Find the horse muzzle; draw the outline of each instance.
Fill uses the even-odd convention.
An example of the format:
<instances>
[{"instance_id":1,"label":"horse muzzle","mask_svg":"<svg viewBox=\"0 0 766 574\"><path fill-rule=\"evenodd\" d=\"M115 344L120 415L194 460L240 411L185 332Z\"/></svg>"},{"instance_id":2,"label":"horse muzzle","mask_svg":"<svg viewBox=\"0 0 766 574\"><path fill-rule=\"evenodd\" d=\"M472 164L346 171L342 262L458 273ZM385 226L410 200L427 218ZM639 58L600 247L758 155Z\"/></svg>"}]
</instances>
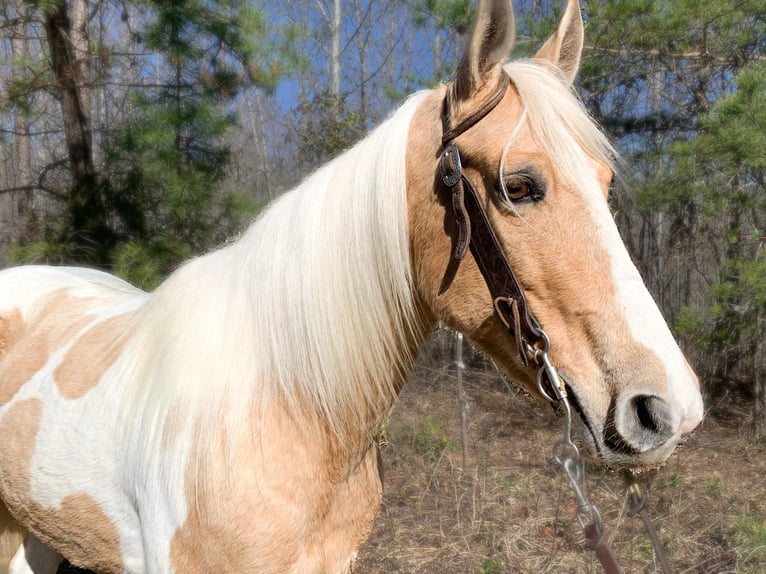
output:
<instances>
[{"instance_id":1,"label":"horse muzzle","mask_svg":"<svg viewBox=\"0 0 766 574\"><path fill-rule=\"evenodd\" d=\"M575 422L587 456L597 462L613 467L644 468L662 464L674 451L677 445L697 427L702 419L702 401L692 399L690 405L679 404L677 400L654 393L644 393L633 390L626 390L613 397L605 413L601 413L582 399L576 385L567 384L570 402L576 415Z\"/></svg>"}]
</instances>

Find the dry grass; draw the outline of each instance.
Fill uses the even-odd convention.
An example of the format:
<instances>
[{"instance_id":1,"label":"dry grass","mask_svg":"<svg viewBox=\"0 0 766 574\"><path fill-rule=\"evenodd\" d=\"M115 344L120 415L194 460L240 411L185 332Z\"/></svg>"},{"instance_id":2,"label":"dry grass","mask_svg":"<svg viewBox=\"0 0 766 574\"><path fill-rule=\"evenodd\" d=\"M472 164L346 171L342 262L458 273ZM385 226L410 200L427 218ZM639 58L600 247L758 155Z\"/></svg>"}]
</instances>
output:
<instances>
[{"instance_id":1,"label":"dry grass","mask_svg":"<svg viewBox=\"0 0 766 574\"><path fill-rule=\"evenodd\" d=\"M428 365L446 365L451 355L451 339L443 334L432 342L401 396L384 434L384 506L370 539L362 549L354 574L399 574L602 573L588 549L576 519L573 498L549 451L561 432L561 423L549 408L519 396L485 363L475 356L464 382L470 404L468 463L463 469L455 372L452 366L435 368ZM748 416L745 409L711 407L701 428L664 467L649 477L651 514L674 570L680 574L742 573L753 574L766 572L766 444L750 441L743 430ZM599 506L612 546L627 574L660 572L639 518L630 515L627 495L617 474L589 467L587 476L590 498ZM59 574L88 571L61 568Z\"/></svg>"},{"instance_id":2,"label":"dry grass","mask_svg":"<svg viewBox=\"0 0 766 574\"><path fill-rule=\"evenodd\" d=\"M538 405L510 390L491 368L476 360L464 381L470 403L468 464L462 469L459 417L454 368L429 368L447 349L435 348L423 358L404 391L386 429L384 451L384 506L372 535L361 552L354 574L420 573L424 574L534 572L590 573L603 571L586 548L575 514L574 502L565 480L552 459L549 449L561 431L561 423L545 405ZM652 517L674 570L685 574L766 572L766 445L748 439L742 430L747 418L745 411L728 406L726 411L711 408L702 427L665 467L647 477ZM641 521L629 512L630 504L618 474L590 467L586 478L591 498L600 509L613 548L626 573L660 573Z\"/></svg>"}]
</instances>

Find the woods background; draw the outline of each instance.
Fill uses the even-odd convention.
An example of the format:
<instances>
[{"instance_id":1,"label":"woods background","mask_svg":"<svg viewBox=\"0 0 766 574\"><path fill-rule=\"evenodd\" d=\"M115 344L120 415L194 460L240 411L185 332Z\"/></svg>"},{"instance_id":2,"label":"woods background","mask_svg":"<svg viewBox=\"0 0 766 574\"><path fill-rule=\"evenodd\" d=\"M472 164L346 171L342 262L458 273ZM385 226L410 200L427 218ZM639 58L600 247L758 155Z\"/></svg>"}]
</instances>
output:
<instances>
[{"instance_id":1,"label":"woods background","mask_svg":"<svg viewBox=\"0 0 766 574\"><path fill-rule=\"evenodd\" d=\"M375 126L411 92L446 80L462 49L475 6L467 0L298 0L282 3L248 0L0 0L0 266L32 262L89 264L109 270L150 289L184 259L219 244L242 229L264 205ZM625 164L612 196L615 215L636 263L701 378L710 405L742 400L752 407L754 433L766 436L766 367L762 332L766 316L766 266L763 250L766 215L766 0L586 0L581 4L586 21L586 49L577 87L587 106L620 150ZM552 31L564 2L524 0L515 3L520 30L516 56L530 55Z\"/></svg>"}]
</instances>

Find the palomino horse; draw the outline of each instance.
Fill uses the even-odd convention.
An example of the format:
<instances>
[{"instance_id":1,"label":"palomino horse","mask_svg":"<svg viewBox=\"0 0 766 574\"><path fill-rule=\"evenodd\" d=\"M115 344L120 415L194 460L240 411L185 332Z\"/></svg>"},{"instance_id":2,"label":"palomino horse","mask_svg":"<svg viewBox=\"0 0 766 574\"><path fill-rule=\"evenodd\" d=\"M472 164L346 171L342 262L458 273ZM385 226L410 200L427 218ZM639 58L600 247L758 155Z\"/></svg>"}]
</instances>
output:
<instances>
[{"instance_id":1,"label":"palomino horse","mask_svg":"<svg viewBox=\"0 0 766 574\"><path fill-rule=\"evenodd\" d=\"M184 265L149 295L107 274L81 268L21 267L0 273L0 484L7 532L16 526L28 534L11 563L10 572L53 573L62 558L99 573L193 572L347 573L378 512L382 490L375 437L423 343L437 319L466 334L514 379L538 397L534 362L537 344L527 333L542 326L552 341L550 359L560 371L576 412L583 447L591 458L615 466L638 467L660 463L702 418L700 387L623 246L607 205L612 150L570 89L582 50L583 28L577 0L571 0L557 31L532 60L504 63L514 43L513 13L508 0L483 0L463 59L449 84L414 96L365 139L270 206L238 241ZM519 292L504 299L492 293L497 262L512 269ZM487 240L500 251L487 256Z\"/></svg>"}]
</instances>

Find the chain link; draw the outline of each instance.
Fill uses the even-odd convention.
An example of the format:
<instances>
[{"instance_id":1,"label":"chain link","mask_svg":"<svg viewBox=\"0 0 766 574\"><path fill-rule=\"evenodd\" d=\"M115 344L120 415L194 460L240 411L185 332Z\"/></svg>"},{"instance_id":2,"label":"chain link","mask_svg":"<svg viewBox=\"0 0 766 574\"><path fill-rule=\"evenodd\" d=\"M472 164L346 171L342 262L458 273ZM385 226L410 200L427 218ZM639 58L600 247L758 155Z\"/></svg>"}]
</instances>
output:
<instances>
[{"instance_id":1,"label":"chain link","mask_svg":"<svg viewBox=\"0 0 766 574\"><path fill-rule=\"evenodd\" d=\"M577 503L577 519L583 529L592 524L602 530L601 516L597 508L588 498L584 486L584 470L579 450L572 440L573 418L571 405L568 399L566 388L557 371L549 358L550 340L543 330L539 329L540 335L543 342L542 349L535 349L535 357L539 366L537 373L537 386L540 393L546 400L557 405L564 419L564 430L562 438L555 442L553 448L553 457L566 476Z\"/></svg>"},{"instance_id":2,"label":"chain link","mask_svg":"<svg viewBox=\"0 0 766 574\"><path fill-rule=\"evenodd\" d=\"M534 348L528 345L526 351L538 364L537 383L538 390L543 397L554 405L555 409L564 419L564 435L554 443L552 451L554 460L561 468L566 476L577 503L577 519L585 533L589 548L593 551L608 574L622 574L623 572L605 539L603 524L599 510L589 499L585 491L584 482L584 465L578 449L572 439L573 417L572 408L567 395L566 387L549 358L550 340L543 330L539 329L541 348ZM668 574L672 572L657 533L652 524L647 509L647 496L631 473L627 472L624 475L635 513L641 516L663 572Z\"/></svg>"}]
</instances>

